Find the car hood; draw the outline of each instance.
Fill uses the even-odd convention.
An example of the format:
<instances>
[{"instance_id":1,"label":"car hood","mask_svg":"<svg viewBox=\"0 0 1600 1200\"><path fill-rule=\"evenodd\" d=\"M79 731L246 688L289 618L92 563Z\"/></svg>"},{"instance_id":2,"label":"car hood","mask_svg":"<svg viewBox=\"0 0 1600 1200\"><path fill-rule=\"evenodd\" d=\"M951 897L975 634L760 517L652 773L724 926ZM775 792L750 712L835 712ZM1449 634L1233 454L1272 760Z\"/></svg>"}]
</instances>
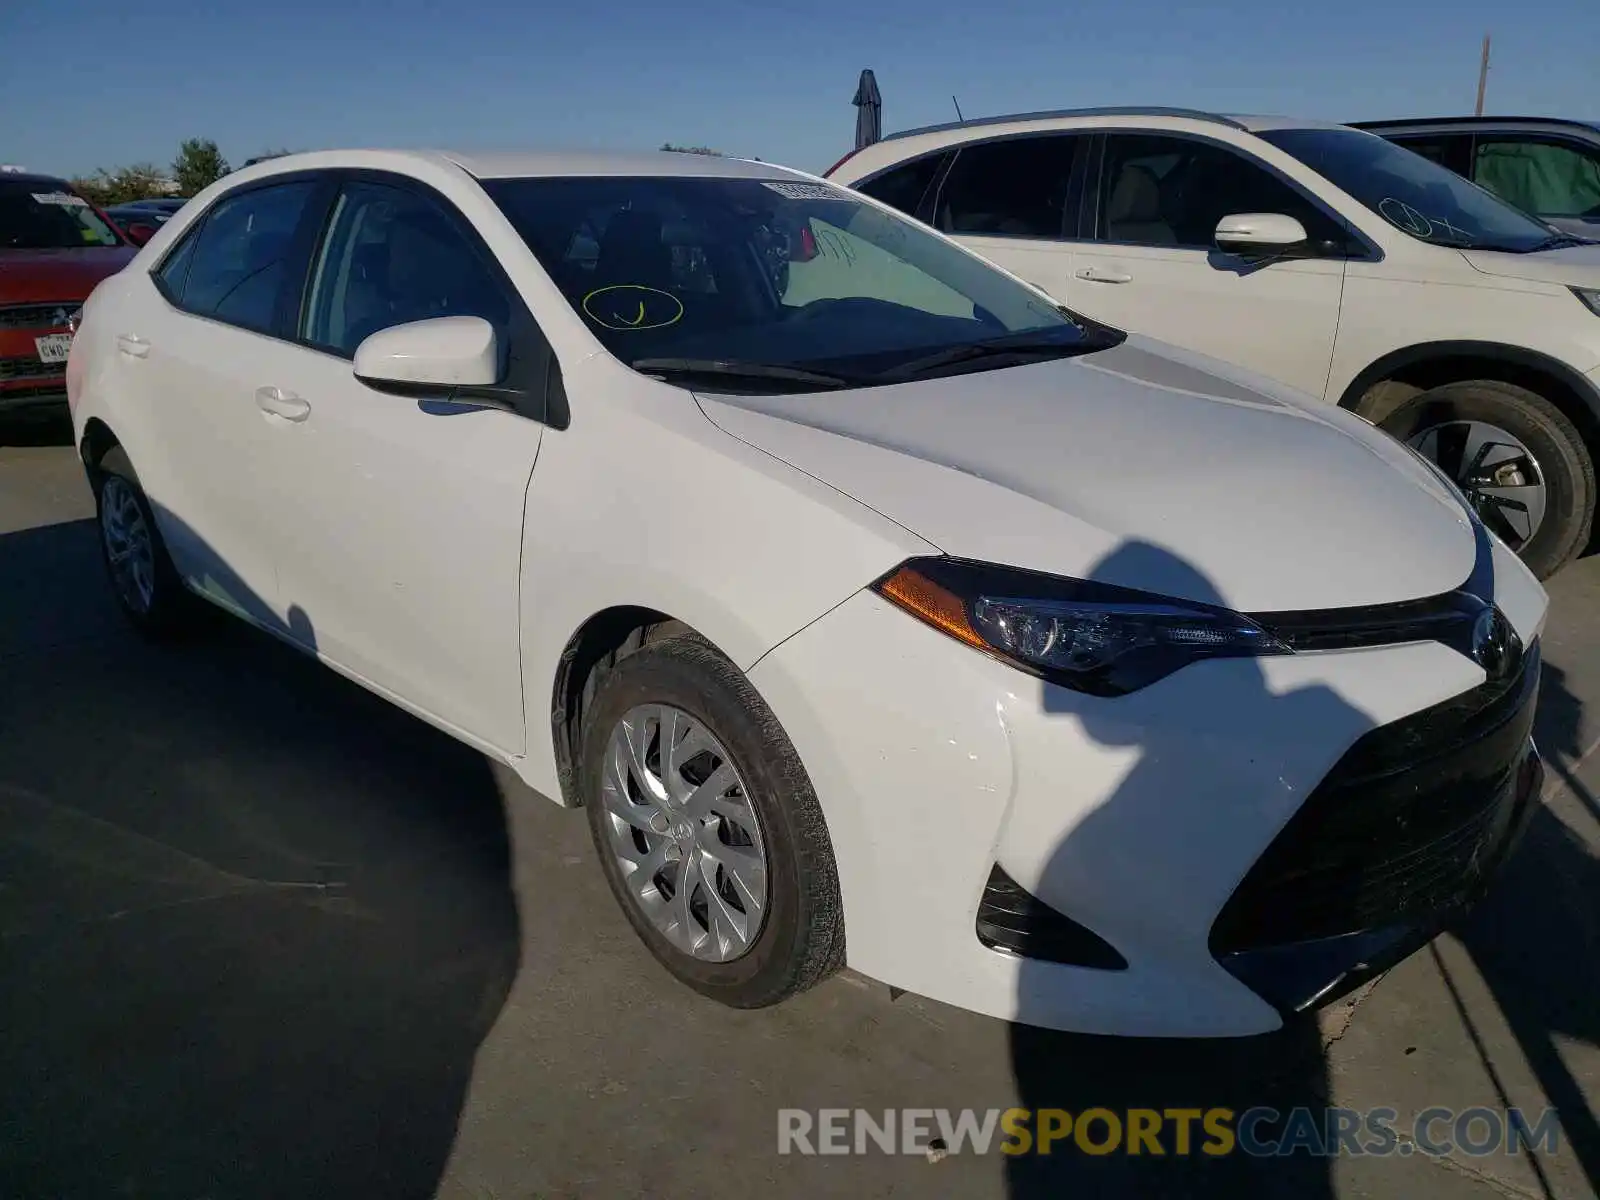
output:
<instances>
[{"instance_id":1,"label":"car hood","mask_svg":"<svg viewBox=\"0 0 1600 1200\"><path fill-rule=\"evenodd\" d=\"M1591 243L1525 254L1515 254L1496 251L1465 250L1460 252L1474 268L1487 275L1581 287L1600 288L1600 243ZM1599 227L1586 236L1594 236Z\"/></svg>"},{"instance_id":2,"label":"car hood","mask_svg":"<svg viewBox=\"0 0 1600 1200\"><path fill-rule=\"evenodd\" d=\"M116 273L136 256L137 248L120 246L45 250L0 249L0 303L16 303L62 301L83 301L100 281Z\"/></svg>"},{"instance_id":3,"label":"car hood","mask_svg":"<svg viewBox=\"0 0 1600 1200\"><path fill-rule=\"evenodd\" d=\"M1254 612L1353 606L1419 598L1448 591L1469 579L1476 557L1476 535L1458 496L1404 448L1356 416L1203 357L1137 337L1109 350L1071 359L877 388L777 396L698 395L703 410L718 428L837 488L953 555L1155 591ZM1114 554L1134 542L1166 553Z\"/></svg>"}]
</instances>

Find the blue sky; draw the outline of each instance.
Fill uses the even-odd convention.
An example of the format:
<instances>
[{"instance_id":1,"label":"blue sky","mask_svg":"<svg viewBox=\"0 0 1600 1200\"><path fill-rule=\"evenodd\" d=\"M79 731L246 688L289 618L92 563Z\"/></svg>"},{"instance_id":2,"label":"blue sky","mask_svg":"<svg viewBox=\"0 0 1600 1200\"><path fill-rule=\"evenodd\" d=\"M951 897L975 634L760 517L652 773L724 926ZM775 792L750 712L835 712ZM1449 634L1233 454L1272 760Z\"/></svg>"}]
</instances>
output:
<instances>
[{"instance_id":1,"label":"blue sky","mask_svg":"<svg viewBox=\"0 0 1600 1200\"><path fill-rule=\"evenodd\" d=\"M1600 118L1595 56L1600 44L1600 4L1593 0L1456 0L1357 0L1301 5L1285 0L1228 0L1226 7L1173 0L981 3L970 0L819 0L786 13L753 0L665 4L618 0L542 4L507 0L214 0L210 3L165 3L161 0L0 0L0 160L67 175L138 160L169 163L182 137L211 136L234 163L275 146L308 149L342 145L569 146L651 149L667 139L823 170L852 144L854 112L849 103L860 68L873 67L884 95L886 131L951 119L954 92L967 116L1094 104L1166 104L1342 119L1471 112L1482 34L1495 35L1488 110Z\"/></svg>"}]
</instances>

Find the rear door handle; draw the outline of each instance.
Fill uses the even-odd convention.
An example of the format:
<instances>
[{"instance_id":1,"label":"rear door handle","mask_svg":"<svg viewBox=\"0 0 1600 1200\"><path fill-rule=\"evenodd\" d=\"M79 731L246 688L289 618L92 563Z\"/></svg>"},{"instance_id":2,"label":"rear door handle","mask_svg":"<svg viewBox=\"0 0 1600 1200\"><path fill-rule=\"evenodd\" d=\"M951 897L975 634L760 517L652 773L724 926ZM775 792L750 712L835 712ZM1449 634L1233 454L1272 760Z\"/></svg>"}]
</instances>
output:
<instances>
[{"instance_id":1,"label":"rear door handle","mask_svg":"<svg viewBox=\"0 0 1600 1200\"><path fill-rule=\"evenodd\" d=\"M134 358L146 358L150 350L150 345L148 341L135 335L129 334L119 334L116 339L118 350L122 353Z\"/></svg>"},{"instance_id":2,"label":"rear door handle","mask_svg":"<svg viewBox=\"0 0 1600 1200\"><path fill-rule=\"evenodd\" d=\"M311 410L309 402L291 392L275 387L267 386L256 389L255 396L258 407L264 412L294 422L304 421L309 415Z\"/></svg>"},{"instance_id":3,"label":"rear door handle","mask_svg":"<svg viewBox=\"0 0 1600 1200\"><path fill-rule=\"evenodd\" d=\"M1132 276L1126 273L1090 266L1079 270L1076 274L1077 278L1087 281L1117 284L1132 282Z\"/></svg>"}]
</instances>

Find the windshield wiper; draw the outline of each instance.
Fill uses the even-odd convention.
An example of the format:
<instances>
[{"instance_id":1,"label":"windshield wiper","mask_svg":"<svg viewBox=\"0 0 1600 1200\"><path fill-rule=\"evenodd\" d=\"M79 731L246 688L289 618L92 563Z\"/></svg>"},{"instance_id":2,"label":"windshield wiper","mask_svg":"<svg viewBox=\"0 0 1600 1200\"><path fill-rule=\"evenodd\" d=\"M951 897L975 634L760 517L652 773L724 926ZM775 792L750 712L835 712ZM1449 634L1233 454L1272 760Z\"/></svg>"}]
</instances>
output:
<instances>
[{"instance_id":1,"label":"windshield wiper","mask_svg":"<svg viewBox=\"0 0 1600 1200\"><path fill-rule=\"evenodd\" d=\"M1072 357L1105 349L1121 340L1121 335L1102 334L1098 331L1084 330L1077 340L1069 342L1043 336L1036 330L951 347L903 362L876 374L875 381L883 382L907 380L946 368L988 358L1012 356Z\"/></svg>"},{"instance_id":2,"label":"windshield wiper","mask_svg":"<svg viewBox=\"0 0 1600 1200\"><path fill-rule=\"evenodd\" d=\"M767 380L804 384L825 388L842 388L862 386L865 381L847 376L776 364L743 361L665 357L648 357L630 361L631 368L644 373L662 375L696 375L734 379Z\"/></svg>"},{"instance_id":3,"label":"windshield wiper","mask_svg":"<svg viewBox=\"0 0 1600 1200\"><path fill-rule=\"evenodd\" d=\"M1556 234L1531 247L1528 252L1537 252L1561 248L1592 244L1589 240L1577 236L1566 234Z\"/></svg>"}]
</instances>

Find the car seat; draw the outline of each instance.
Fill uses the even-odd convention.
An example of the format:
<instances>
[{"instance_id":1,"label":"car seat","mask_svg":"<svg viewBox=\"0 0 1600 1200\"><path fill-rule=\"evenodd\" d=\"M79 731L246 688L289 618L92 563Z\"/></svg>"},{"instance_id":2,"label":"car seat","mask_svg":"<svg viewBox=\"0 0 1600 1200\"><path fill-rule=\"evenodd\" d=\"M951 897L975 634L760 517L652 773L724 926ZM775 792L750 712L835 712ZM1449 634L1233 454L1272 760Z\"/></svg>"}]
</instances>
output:
<instances>
[{"instance_id":1,"label":"car seat","mask_svg":"<svg viewBox=\"0 0 1600 1200\"><path fill-rule=\"evenodd\" d=\"M1106 222L1107 241L1141 244L1170 245L1177 241L1173 228L1163 219L1161 184L1151 169L1138 163L1124 163L1108 200Z\"/></svg>"},{"instance_id":2,"label":"car seat","mask_svg":"<svg viewBox=\"0 0 1600 1200\"><path fill-rule=\"evenodd\" d=\"M630 209L617 212L611 217L601 238L594 274L596 286L632 285L674 291L674 276L671 251L664 241L661 216L656 212Z\"/></svg>"}]
</instances>

